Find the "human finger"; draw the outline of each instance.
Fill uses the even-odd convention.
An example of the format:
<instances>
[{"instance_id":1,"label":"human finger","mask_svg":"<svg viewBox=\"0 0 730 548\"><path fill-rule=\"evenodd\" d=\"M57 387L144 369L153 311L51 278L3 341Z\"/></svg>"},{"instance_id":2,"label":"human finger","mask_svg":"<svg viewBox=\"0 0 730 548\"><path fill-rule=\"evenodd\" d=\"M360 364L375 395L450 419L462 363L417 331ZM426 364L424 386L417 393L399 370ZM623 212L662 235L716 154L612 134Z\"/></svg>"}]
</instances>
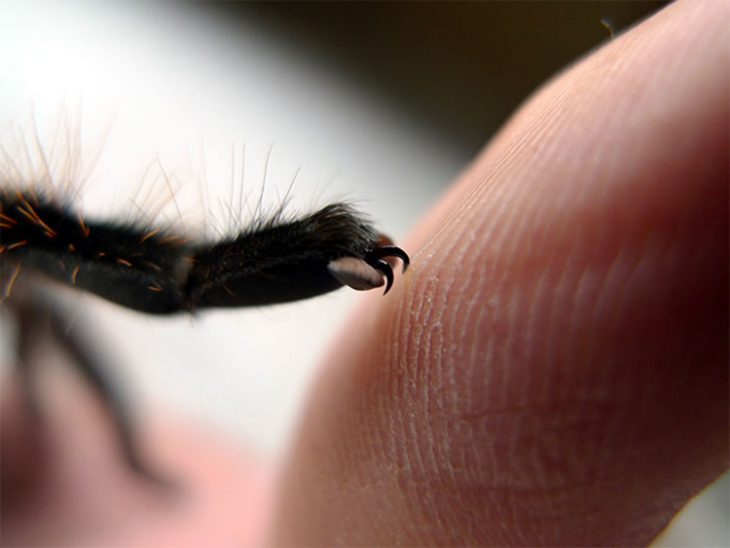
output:
<instances>
[{"instance_id":1,"label":"human finger","mask_svg":"<svg viewBox=\"0 0 730 548\"><path fill-rule=\"evenodd\" d=\"M565 72L537 93L503 130L416 232L412 269L388 302L369 302L348 325L313 391L282 491L276 542L284 544L554 544L644 544L650 542L684 503L728 466L728 210L727 3L683 3L674 4Z\"/></svg>"}]
</instances>

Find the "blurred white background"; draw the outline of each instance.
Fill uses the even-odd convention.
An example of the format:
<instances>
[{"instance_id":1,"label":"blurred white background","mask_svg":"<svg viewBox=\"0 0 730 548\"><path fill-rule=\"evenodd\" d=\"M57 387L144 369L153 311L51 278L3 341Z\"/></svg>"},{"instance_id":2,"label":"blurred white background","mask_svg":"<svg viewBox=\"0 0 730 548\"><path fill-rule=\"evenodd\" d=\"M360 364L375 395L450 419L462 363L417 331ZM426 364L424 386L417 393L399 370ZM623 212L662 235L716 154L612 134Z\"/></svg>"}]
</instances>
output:
<instances>
[{"instance_id":1,"label":"blurred white background","mask_svg":"<svg viewBox=\"0 0 730 548\"><path fill-rule=\"evenodd\" d=\"M301 5L291 14L257 5L237 8L180 4L24 4L0 3L0 129L5 147L36 130L46 147L52 147L65 116L80 130L86 176L82 205L88 217L141 215L136 207L154 209L139 191L140 184L165 198L176 192L158 217L199 236L215 236L217 227L232 228L224 205L244 192L254 208L262 188L265 205L276 208L293 181L291 211L308 211L333 200L350 199L371 216L379 228L400 241L524 95L549 74L608 36L594 15L570 11L566 4L542 5L540 12L555 11L565 27L590 28L590 36L550 56L551 49L562 47L562 28L552 23L520 28L532 20L518 7L512 16L505 6L481 7L518 21L519 35L497 38L523 44L528 52L516 53L510 43L485 55L509 59L493 64L465 55L458 39L469 34L457 27L422 44L433 56L434 68L411 62L398 49L367 52L379 37L357 38L374 29L356 25L348 41L334 30L337 9L314 8L311 15ZM68 298L106 341L115 371L140 413L164 410L203 424L274 459L282 455L320 358L360 294L344 289L318 299L262 309L205 312L195 317L153 318L74 293ZM701 515L662 539L661 545L727 545L728 488L725 480ZM412 8L411 16L402 6L392 19L411 22L414 29L435 26ZM463 69L464 81L439 71L446 66ZM515 29L492 19L485 31ZM450 58L445 39L451 36L459 53ZM529 57L539 69L512 65ZM633 9L614 17L635 18L642 14ZM468 79L475 67L483 72L484 80ZM390 18L380 10L372 15L375 23ZM574 23L580 17L593 17L588 25ZM394 30L386 26L379 31L388 38ZM411 50L419 37L411 30ZM486 17L470 23L486 25ZM461 95L472 91L471 103Z\"/></svg>"}]
</instances>

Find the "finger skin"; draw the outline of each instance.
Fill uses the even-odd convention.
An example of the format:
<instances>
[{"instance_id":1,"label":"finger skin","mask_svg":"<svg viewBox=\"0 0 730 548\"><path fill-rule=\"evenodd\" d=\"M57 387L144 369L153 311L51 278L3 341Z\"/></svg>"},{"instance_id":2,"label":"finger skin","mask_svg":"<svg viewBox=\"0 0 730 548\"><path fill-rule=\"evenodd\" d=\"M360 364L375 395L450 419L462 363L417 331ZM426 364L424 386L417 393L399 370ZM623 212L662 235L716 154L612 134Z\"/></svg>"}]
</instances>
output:
<instances>
[{"instance_id":1,"label":"finger skin","mask_svg":"<svg viewBox=\"0 0 730 548\"><path fill-rule=\"evenodd\" d=\"M418 230L408 250L416 249L411 270L384 301L369 300L343 333L314 390L284 480L273 542L278 545L636 545L649 543L688 499L728 467L728 77L727 2L676 3L565 72L538 92L497 137Z\"/></svg>"}]
</instances>

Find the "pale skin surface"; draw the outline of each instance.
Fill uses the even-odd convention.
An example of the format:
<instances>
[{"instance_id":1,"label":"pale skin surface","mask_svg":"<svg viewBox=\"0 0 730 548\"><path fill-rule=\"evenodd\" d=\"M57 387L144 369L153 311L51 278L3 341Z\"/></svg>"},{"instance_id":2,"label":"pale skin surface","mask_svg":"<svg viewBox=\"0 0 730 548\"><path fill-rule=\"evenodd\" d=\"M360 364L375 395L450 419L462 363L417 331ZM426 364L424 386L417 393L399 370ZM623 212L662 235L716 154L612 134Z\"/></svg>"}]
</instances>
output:
<instances>
[{"instance_id":1,"label":"pale skin surface","mask_svg":"<svg viewBox=\"0 0 730 548\"><path fill-rule=\"evenodd\" d=\"M91 405L71 386L54 390L64 402L64 420L52 422L52 440L41 458L24 436L24 422L8 385L3 398L3 532L6 542L23 538L114 545L251 544L270 536L275 544L326 545L432 544L623 545L649 543L684 503L728 467L728 92L730 3L717 1L677 3L563 73L534 96L490 144L403 247L412 253L412 267L386 298L371 294L344 331L322 368L276 493L269 469L192 429L163 429L151 438L160 464L189 477L190 492L183 500L151 494L121 471ZM7 477L46 478L18 489L9 501ZM119 495L103 501L100 491Z\"/></svg>"}]
</instances>

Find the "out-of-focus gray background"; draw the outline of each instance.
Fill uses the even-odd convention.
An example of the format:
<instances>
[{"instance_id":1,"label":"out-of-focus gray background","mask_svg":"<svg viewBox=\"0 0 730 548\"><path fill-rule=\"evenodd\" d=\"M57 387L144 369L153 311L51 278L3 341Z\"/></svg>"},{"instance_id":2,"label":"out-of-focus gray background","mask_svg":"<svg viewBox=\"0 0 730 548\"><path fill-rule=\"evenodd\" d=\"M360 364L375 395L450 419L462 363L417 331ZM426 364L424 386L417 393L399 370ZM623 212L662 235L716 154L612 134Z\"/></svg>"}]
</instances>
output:
<instances>
[{"instance_id":1,"label":"out-of-focus gray background","mask_svg":"<svg viewBox=\"0 0 730 548\"><path fill-rule=\"evenodd\" d=\"M661 7L659 2L524 3L266 4L0 4L0 130L6 149L36 130L46 147L54 146L60 166L66 148L83 148L82 175L88 175L81 204L88 215L138 216L153 213L193 234L213 235L232 229L229 205L247 197L250 214L262 194L266 206L275 208L292 184L292 210L308 210L333 199L352 199L395 239L402 238L520 103L546 79L610 37L608 27L618 32ZM106 343L116 376L122 378L141 413L174 412L278 459L285 448L319 359L360 295L344 290L309 302L255 310L210 312L195 318L150 318L76 294L66 296L81 321L88 320ZM658 543L667 546L728 545L728 476ZM58 127L81 129L60 137Z\"/></svg>"}]
</instances>

